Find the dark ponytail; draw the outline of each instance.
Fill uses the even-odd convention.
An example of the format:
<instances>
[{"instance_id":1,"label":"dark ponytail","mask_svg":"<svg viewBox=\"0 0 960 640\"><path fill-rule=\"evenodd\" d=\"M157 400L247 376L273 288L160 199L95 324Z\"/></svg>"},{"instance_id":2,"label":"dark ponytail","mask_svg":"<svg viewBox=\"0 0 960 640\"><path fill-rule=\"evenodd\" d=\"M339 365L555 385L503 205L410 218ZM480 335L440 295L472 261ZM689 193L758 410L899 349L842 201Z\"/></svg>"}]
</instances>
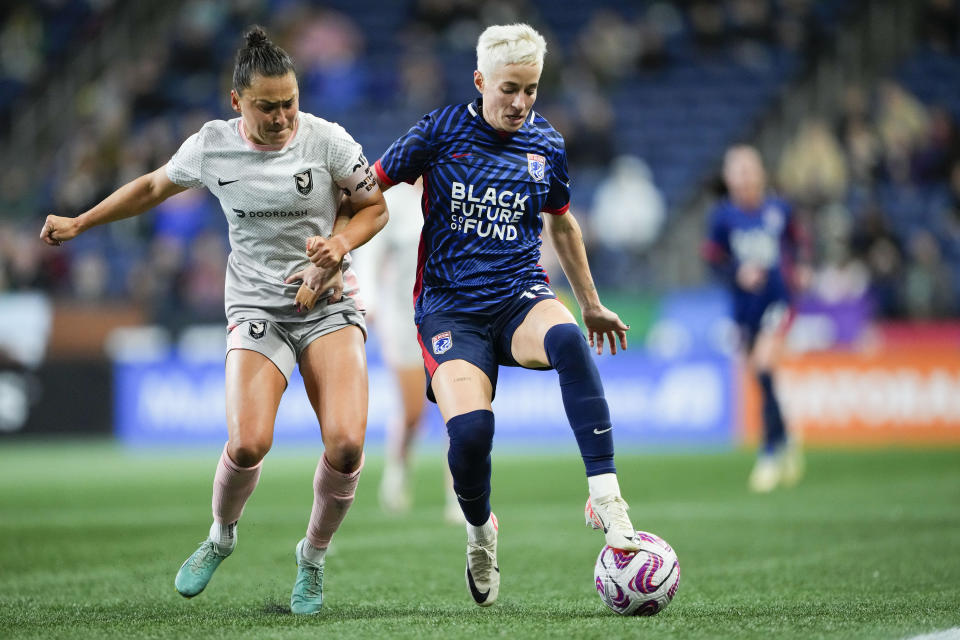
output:
<instances>
[{"instance_id":1,"label":"dark ponytail","mask_svg":"<svg viewBox=\"0 0 960 640\"><path fill-rule=\"evenodd\" d=\"M237 51L236 63L233 75L233 89L239 94L251 85L253 75L257 74L267 77L276 77L283 76L294 70L293 62L289 55L282 49L269 40L263 28L258 25L252 25L244 35L245 45Z\"/></svg>"}]
</instances>

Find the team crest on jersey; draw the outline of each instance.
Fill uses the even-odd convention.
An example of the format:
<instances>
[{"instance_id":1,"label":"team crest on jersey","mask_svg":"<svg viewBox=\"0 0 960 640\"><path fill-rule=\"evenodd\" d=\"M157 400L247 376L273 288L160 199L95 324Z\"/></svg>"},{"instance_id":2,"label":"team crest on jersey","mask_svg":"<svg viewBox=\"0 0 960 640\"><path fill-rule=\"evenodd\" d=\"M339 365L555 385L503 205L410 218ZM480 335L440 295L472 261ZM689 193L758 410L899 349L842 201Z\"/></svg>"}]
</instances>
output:
<instances>
[{"instance_id":1,"label":"team crest on jersey","mask_svg":"<svg viewBox=\"0 0 960 640\"><path fill-rule=\"evenodd\" d=\"M544 180L546 162L544 156L536 154L529 153L527 154L528 162L528 172L535 180L540 181Z\"/></svg>"},{"instance_id":2,"label":"team crest on jersey","mask_svg":"<svg viewBox=\"0 0 960 640\"><path fill-rule=\"evenodd\" d=\"M449 330L439 333L432 337L432 347L434 355L441 355L449 350L452 346L452 336Z\"/></svg>"},{"instance_id":3,"label":"team crest on jersey","mask_svg":"<svg viewBox=\"0 0 960 640\"><path fill-rule=\"evenodd\" d=\"M256 321L254 322L250 322L249 327L249 336L255 339L260 339L265 335L266 327L266 323L262 321Z\"/></svg>"},{"instance_id":4,"label":"team crest on jersey","mask_svg":"<svg viewBox=\"0 0 960 640\"><path fill-rule=\"evenodd\" d=\"M310 169L307 169L294 175L297 190L302 194L306 195L310 193L313 186L312 173Z\"/></svg>"}]
</instances>

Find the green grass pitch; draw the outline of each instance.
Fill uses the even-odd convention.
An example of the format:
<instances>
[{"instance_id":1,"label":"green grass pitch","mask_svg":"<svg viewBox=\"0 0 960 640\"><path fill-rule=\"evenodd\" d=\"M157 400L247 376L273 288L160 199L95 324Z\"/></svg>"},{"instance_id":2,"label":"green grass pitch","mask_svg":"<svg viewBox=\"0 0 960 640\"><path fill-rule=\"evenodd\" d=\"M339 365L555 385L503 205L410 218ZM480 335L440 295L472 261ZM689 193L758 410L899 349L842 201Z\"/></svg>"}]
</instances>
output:
<instances>
[{"instance_id":1,"label":"green grass pitch","mask_svg":"<svg viewBox=\"0 0 960 640\"><path fill-rule=\"evenodd\" d=\"M280 449L267 457L261 482L241 522L239 546L200 596L186 601L175 592L172 581L180 564L205 536L217 446L204 453L130 452L108 443L4 444L0 452L0 638L472 638L498 636L517 638L900 638L960 627L960 452L956 450L814 451L808 455L808 476L800 486L765 496L749 495L744 487L752 456L745 452L619 454L618 467L635 526L664 536L678 552L683 574L677 597L667 610L654 618L620 618L605 608L593 589L592 568L603 539L583 526L582 508L586 493L581 464L575 452L526 457L506 451L494 453L494 507L500 519L501 594L495 606L481 610L471 602L463 577L465 534L441 521L441 458L438 450L421 453L416 469L417 506L408 517L386 518L375 501L381 461L371 453L354 506L336 538L327 562L324 610L315 618L289 615L289 595L295 573L293 552L309 514L315 458Z\"/></svg>"}]
</instances>

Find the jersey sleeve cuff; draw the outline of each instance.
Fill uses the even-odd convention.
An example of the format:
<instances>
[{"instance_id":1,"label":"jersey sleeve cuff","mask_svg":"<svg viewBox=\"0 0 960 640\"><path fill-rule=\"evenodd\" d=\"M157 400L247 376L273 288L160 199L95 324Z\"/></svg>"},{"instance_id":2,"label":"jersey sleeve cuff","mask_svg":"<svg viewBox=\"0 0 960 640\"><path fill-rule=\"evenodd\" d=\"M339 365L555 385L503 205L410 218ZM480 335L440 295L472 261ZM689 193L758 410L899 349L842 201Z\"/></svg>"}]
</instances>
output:
<instances>
[{"instance_id":1,"label":"jersey sleeve cuff","mask_svg":"<svg viewBox=\"0 0 960 640\"><path fill-rule=\"evenodd\" d=\"M374 165L374 170L376 174L379 181L388 186L393 186L397 184L397 182L391 179L385 172L383 168L381 163L381 159L378 159Z\"/></svg>"},{"instance_id":2,"label":"jersey sleeve cuff","mask_svg":"<svg viewBox=\"0 0 960 640\"><path fill-rule=\"evenodd\" d=\"M723 263L728 257L725 250L720 245L713 241L707 240L701 247L701 254L702 258L711 263Z\"/></svg>"},{"instance_id":3,"label":"jersey sleeve cuff","mask_svg":"<svg viewBox=\"0 0 960 640\"><path fill-rule=\"evenodd\" d=\"M544 208L543 211L550 214L555 215L562 215L566 213L569 209L569 202L559 209Z\"/></svg>"}]
</instances>

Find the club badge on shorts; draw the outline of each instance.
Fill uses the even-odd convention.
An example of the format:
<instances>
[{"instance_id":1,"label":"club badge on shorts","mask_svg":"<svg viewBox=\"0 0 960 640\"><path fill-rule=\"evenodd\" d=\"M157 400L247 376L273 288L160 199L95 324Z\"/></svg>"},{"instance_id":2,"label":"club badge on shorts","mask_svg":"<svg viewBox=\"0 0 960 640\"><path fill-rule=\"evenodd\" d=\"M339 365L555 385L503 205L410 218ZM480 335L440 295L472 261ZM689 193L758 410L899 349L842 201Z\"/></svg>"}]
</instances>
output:
<instances>
[{"instance_id":1,"label":"club badge on shorts","mask_svg":"<svg viewBox=\"0 0 960 640\"><path fill-rule=\"evenodd\" d=\"M265 335L266 327L266 323L262 321L249 322L249 336L255 339L260 339Z\"/></svg>"},{"instance_id":2,"label":"club badge on shorts","mask_svg":"<svg viewBox=\"0 0 960 640\"><path fill-rule=\"evenodd\" d=\"M529 153L527 154L528 162L528 172L535 180L540 181L544 180L546 162L544 156L536 154Z\"/></svg>"},{"instance_id":3,"label":"club badge on shorts","mask_svg":"<svg viewBox=\"0 0 960 640\"><path fill-rule=\"evenodd\" d=\"M432 350L435 355L441 355L449 350L452 346L452 336L449 330L439 333L432 337Z\"/></svg>"}]
</instances>

